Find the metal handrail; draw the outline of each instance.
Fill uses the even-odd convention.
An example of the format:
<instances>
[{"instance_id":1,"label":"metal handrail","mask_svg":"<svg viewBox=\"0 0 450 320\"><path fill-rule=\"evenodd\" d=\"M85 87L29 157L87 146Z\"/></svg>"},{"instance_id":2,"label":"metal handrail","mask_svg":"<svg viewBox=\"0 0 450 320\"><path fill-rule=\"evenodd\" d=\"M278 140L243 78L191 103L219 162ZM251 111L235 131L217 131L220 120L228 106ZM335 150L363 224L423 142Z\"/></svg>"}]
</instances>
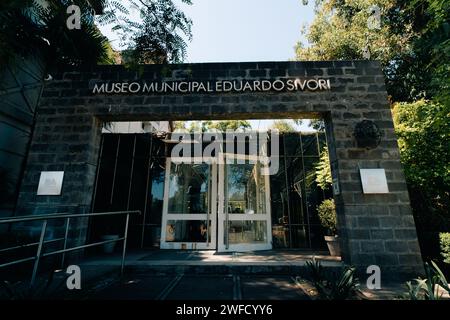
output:
<instances>
[{"instance_id":1,"label":"metal handrail","mask_svg":"<svg viewBox=\"0 0 450 320\"><path fill-rule=\"evenodd\" d=\"M28 243L23 245L13 246L15 247L2 248L0 249L0 253L7 251L9 251L23 248L30 247L34 246L39 245L39 242L35 242L33 243ZM44 244L56 242L64 240L66 238L58 238L56 239L55 239L44 241Z\"/></svg>"},{"instance_id":2,"label":"metal handrail","mask_svg":"<svg viewBox=\"0 0 450 320\"><path fill-rule=\"evenodd\" d=\"M0 268L31 261L34 261L33 271L30 283L30 287L33 287L39 266L40 259L44 257L60 254L62 254L61 268L64 268L65 257L65 253L86 248L98 246L109 243L123 241L122 257L121 264L121 275L123 275L125 261L127 241L128 236L129 218L130 214L142 214L139 210L132 211L124 211L108 212L94 213L76 214L62 213L28 216L21 216L10 218L0 218L0 224L9 224L33 221L39 221L43 220L39 241L33 243L1 249L0 252L18 249L37 245L37 251L35 256L16 260L1 264L0 263ZM98 216L109 216L111 215L126 215L125 227L124 232L124 236L116 239L102 241L69 248L67 248L67 241L69 230L70 220L74 218L82 218ZM45 241L45 236L48 220L53 220L55 219L66 219L65 228L65 233L64 238L53 239ZM62 249L46 253L42 253L44 244L60 241L64 240Z\"/></svg>"}]
</instances>

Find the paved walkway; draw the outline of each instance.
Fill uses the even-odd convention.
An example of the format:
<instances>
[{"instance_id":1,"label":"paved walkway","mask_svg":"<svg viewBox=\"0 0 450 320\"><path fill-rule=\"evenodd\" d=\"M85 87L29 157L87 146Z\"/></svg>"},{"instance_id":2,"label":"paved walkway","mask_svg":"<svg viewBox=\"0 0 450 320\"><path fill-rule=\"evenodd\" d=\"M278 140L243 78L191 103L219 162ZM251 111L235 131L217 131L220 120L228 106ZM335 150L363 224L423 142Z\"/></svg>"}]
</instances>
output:
<instances>
[{"instance_id":1,"label":"paved walkway","mask_svg":"<svg viewBox=\"0 0 450 320\"><path fill-rule=\"evenodd\" d=\"M299 281L298 275L302 276L305 272L306 261L314 258L321 261L323 267L338 268L344 266L339 257L332 257L323 253L308 253L296 251L264 251L244 253L219 253L212 251L155 250L153 251L138 251L127 254L125 277L119 281L117 277L110 277L103 281L99 281L87 291L83 292L81 298L86 299L153 300L315 300L317 296L311 284L306 281ZM87 259L79 266L84 270L93 269L98 270L107 268L116 274L120 268L121 258L120 254L115 254ZM405 291L404 284L392 284L379 291L368 290L364 287L360 287L366 299L398 299Z\"/></svg>"},{"instance_id":2,"label":"paved walkway","mask_svg":"<svg viewBox=\"0 0 450 320\"><path fill-rule=\"evenodd\" d=\"M133 300L184 300L188 301L193 300L309 300L309 298L296 284L293 278L287 276L221 275L186 275L181 274L172 276L162 275L142 275L128 276L125 281L119 282L101 290L97 291L84 298L98 300L108 299Z\"/></svg>"},{"instance_id":3,"label":"paved walkway","mask_svg":"<svg viewBox=\"0 0 450 320\"><path fill-rule=\"evenodd\" d=\"M314 258L322 261L323 265L329 267L341 267L340 257L332 257L324 253L308 253L297 251L264 251L241 253L218 253L214 251L158 250L128 252L126 262L126 277L121 281L106 283L93 290L83 298L90 299L120 299L181 300L295 300L309 300L309 296L304 292L295 279L295 268L304 268L307 261ZM100 256L88 259L79 266L83 269L114 267L119 268L121 260L120 254Z\"/></svg>"},{"instance_id":4,"label":"paved walkway","mask_svg":"<svg viewBox=\"0 0 450 320\"><path fill-rule=\"evenodd\" d=\"M330 256L324 252L313 253L297 251L282 251L274 250L240 253L236 252L228 253L221 253L211 250L196 251L178 250L144 250L127 253L126 260L126 265L131 266L159 266L168 265L179 266L218 265L222 266L227 265L273 266L305 266L307 261L314 259L320 260L324 266L342 266L341 258ZM83 264L88 265L106 265L111 266L120 264L122 257L118 254L93 257L86 260Z\"/></svg>"}]
</instances>

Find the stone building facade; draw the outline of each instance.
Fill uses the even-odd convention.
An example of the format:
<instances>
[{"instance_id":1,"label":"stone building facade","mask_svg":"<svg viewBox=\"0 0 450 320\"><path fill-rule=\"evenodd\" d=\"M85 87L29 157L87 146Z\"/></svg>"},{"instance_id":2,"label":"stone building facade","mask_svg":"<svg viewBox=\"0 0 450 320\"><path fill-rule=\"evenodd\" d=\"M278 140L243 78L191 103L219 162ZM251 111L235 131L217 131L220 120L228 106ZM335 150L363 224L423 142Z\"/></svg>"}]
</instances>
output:
<instances>
[{"instance_id":1,"label":"stone building facade","mask_svg":"<svg viewBox=\"0 0 450 320\"><path fill-rule=\"evenodd\" d=\"M38 110L37 120L18 204L18 214L32 214L56 212L89 212L91 208L98 162L102 123L106 121L140 121L226 119L325 118L327 134L338 215L338 227L341 240L343 261L363 268L375 264L390 272L416 273L422 271L422 262L404 174L402 168L383 76L379 63L372 61L331 61L327 62L268 62L155 65L145 66L136 71L127 70L120 66L99 66L94 70L61 72L46 84ZM127 83L147 81L222 81L231 80L272 81L288 79L323 79L330 82L330 90L279 90L235 92L182 92L117 94L92 93L95 85L101 83ZM363 194L359 169L385 168L389 191L385 194ZM36 192L41 171L65 171L64 182L61 196L37 196ZM381 141L376 148L359 148L354 136L355 126L363 120L371 120L380 129ZM77 235L80 240L85 236L87 221L80 221Z\"/></svg>"}]
</instances>

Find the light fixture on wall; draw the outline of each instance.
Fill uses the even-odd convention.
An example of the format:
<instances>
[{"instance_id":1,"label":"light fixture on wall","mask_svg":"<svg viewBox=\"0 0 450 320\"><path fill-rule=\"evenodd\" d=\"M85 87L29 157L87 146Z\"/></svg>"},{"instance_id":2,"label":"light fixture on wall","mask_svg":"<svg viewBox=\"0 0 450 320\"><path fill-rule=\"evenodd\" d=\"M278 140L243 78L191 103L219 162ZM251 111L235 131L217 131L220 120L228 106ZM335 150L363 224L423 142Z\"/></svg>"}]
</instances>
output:
<instances>
[{"instance_id":1,"label":"light fixture on wall","mask_svg":"<svg viewBox=\"0 0 450 320\"><path fill-rule=\"evenodd\" d=\"M381 140L381 132L379 128L373 121L367 120L363 120L356 125L354 131L354 136L356 140L358 148L362 148L371 149L376 148L380 144Z\"/></svg>"}]
</instances>

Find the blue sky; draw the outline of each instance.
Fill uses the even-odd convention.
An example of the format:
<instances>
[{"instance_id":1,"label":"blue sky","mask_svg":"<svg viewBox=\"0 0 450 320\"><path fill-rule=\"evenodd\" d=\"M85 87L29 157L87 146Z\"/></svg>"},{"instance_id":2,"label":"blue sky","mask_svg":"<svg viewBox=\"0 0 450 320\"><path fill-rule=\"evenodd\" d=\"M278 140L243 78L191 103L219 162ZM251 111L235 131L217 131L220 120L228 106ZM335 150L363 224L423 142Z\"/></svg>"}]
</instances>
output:
<instances>
[{"instance_id":1,"label":"blue sky","mask_svg":"<svg viewBox=\"0 0 450 320\"><path fill-rule=\"evenodd\" d=\"M314 0L309 0L307 6L303 5L302 0L193 0L193 5L189 6L179 3L185 14L193 20L193 40L188 45L188 53L185 62L199 63L204 62L232 62L255 61L284 61L295 58L294 46L301 38L300 28L306 23L311 23L314 16ZM266 129L271 126L272 121L262 120L250 120L253 129ZM113 46L117 49L117 36L107 27L100 27L101 31L112 41ZM299 131L310 131L307 120L302 126L297 126L290 121Z\"/></svg>"},{"instance_id":2,"label":"blue sky","mask_svg":"<svg viewBox=\"0 0 450 320\"><path fill-rule=\"evenodd\" d=\"M295 57L294 46L301 37L300 31L303 24L311 22L314 15L314 0L310 0L307 6L303 5L301 0L193 0L193 5L189 6L180 3L182 9L193 21L193 40L188 46L188 54L186 62L227 62L250 61L284 61ZM102 32L111 39L116 49L117 37L106 27L101 27Z\"/></svg>"},{"instance_id":3,"label":"blue sky","mask_svg":"<svg viewBox=\"0 0 450 320\"><path fill-rule=\"evenodd\" d=\"M282 61L294 58L294 46L301 36L300 30L303 23L312 21L314 15L313 8L314 0L310 0L308 6L304 6L301 0L193 0L194 4L190 6L183 6L185 12L193 21L193 40L189 45L187 61L192 62L203 62L272 61Z\"/></svg>"}]
</instances>

